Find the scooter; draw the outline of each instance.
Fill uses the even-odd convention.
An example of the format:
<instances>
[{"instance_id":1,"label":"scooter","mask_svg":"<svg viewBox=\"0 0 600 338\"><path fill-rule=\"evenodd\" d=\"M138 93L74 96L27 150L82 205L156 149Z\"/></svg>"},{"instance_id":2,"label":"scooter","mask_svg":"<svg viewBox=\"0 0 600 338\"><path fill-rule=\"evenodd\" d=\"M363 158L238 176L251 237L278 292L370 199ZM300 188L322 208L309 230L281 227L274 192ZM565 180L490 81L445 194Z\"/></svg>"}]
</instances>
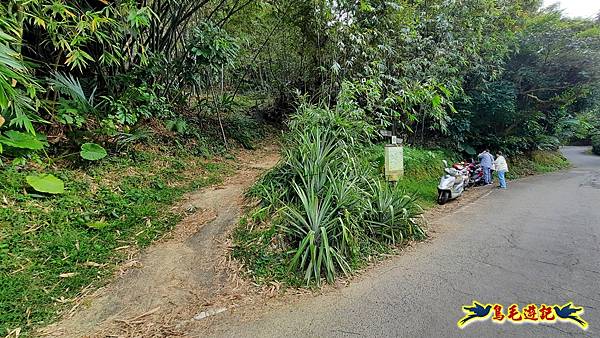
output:
<instances>
[{"instance_id":1,"label":"scooter","mask_svg":"<svg viewBox=\"0 0 600 338\"><path fill-rule=\"evenodd\" d=\"M466 184L468 184L469 176L468 169L465 168L461 170L459 170L449 166L447 161L443 159L444 167L444 174L440 180L438 187L438 203L441 205L445 204L448 200L454 199L460 196L464 191Z\"/></svg>"},{"instance_id":2,"label":"scooter","mask_svg":"<svg viewBox=\"0 0 600 338\"><path fill-rule=\"evenodd\" d=\"M482 185L484 184L484 176L482 167L477 163L476 163L472 160L468 163L467 167L469 171L469 181L466 187L470 187Z\"/></svg>"},{"instance_id":3,"label":"scooter","mask_svg":"<svg viewBox=\"0 0 600 338\"><path fill-rule=\"evenodd\" d=\"M464 190L465 189L466 189L470 186L471 182L471 178L472 170L471 164L463 161L463 162L454 163L451 168L453 168L459 171L459 172L463 177Z\"/></svg>"}]
</instances>

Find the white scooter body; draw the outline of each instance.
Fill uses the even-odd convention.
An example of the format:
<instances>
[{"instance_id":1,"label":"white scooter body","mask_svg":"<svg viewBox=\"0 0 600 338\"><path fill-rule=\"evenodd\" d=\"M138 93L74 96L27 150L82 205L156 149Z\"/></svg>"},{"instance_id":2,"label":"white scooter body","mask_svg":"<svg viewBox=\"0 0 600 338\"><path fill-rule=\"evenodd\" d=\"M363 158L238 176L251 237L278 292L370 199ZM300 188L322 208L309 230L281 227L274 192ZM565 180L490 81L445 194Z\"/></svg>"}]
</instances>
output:
<instances>
[{"instance_id":1,"label":"white scooter body","mask_svg":"<svg viewBox=\"0 0 600 338\"><path fill-rule=\"evenodd\" d=\"M445 168L444 170L445 174L441 177L440 182L438 186L438 204L445 204L449 200L454 199L460 196L464 191L466 182L469 178L465 179L466 174L460 171L453 168L448 167L448 163L444 159Z\"/></svg>"}]
</instances>

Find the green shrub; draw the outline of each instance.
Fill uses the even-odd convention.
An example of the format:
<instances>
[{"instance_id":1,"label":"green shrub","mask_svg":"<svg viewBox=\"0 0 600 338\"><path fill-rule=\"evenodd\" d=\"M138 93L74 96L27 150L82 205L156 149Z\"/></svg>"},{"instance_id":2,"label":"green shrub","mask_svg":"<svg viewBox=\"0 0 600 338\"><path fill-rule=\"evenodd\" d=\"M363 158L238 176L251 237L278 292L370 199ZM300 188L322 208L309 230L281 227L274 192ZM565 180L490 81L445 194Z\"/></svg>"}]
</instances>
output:
<instances>
[{"instance_id":1,"label":"green shrub","mask_svg":"<svg viewBox=\"0 0 600 338\"><path fill-rule=\"evenodd\" d=\"M402 243L407 240L424 238L425 234L415 221L421 212L414 197L407 195L400 187L392 187L382 180L382 175L367 155L373 147L366 131L373 128L363 125L364 121L356 121L359 115L343 114L343 111L304 105L292 119L282 162L277 167L267 174L249 191L249 195L260 198L261 204L254 214L261 220L265 220L265 212L273 215L273 233L260 230L255 234L250 230L237 232L234 256L244 259L246 264L264 272L263 257L269 257L279 264L286 264L292 273L300 273L307 284L313 282L319 285L322 277L331 283L339 273L348 274L359 262L382 246ZM272 239L280 238L292 253L288 256L256 239L268 234ZM280 277L289 278L275 267L270 271ZM255 241L252 249L248 248L248 240ZM253 252L250 256L242 250ZM256 245L263 249L256 251Z\"/></svg>"},{"instance_id":2,"label":"green shrub","mask_svg":"<svg viewBox=\"0 0 600 338\"><path fill-rule=\"evenodd\" d=\"M256 119L249 116L242 112L233 112L223 120L224 129L227 137L232 138L238 142L242 146L247 149L255 149L255 142L263 137L265 133L264 128Z\"/></svg>"},{"instance_id":3,"label":"green shrub","mask_svg":"<svg viewBox=\"0 0 600 338\"><path fill-rule=\"evenodd\" d=\"M372 198L369 202L369 206L365 216L365 220L368 226L370 232L374 237L391 244L401 243L406 239L423 239L425 234L416 221L418 216L422 213L421 207L415 203L415 197L408 195L402 190L397 187L393 187L387 183L380 180L375 180L370 186L370 194Z\"/></svg>"},{"instance_id":4,"label":"green shrub","mask_svg":"<svg viewBox=\"0 0 600 338\"><path fill-rule=\"evenodd\" d=\"M508 157L507 160L509 163L509 171L507 177L511 179L517 178L538 173L546 173L566 168L570 165L567 159L558 151L542 150L538 150L526 155L512 157Z\"/></svg>"}]
</instances>

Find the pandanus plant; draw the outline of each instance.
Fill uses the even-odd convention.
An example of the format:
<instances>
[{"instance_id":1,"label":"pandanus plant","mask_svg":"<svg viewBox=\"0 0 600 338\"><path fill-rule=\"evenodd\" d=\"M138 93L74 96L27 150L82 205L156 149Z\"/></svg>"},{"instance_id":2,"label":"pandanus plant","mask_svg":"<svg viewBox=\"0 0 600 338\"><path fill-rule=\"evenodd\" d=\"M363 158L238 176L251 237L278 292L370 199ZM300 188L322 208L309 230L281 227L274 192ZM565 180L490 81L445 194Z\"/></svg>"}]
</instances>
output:
<instances>
[{"instance_id":1,"label":"pandanus plant","mask_svg":"<svg viewBox=\"0 0 600 338\"><path fill-rule=\"evenodd\" d=\"M299 146L291 149L286 153L287 163L294 174L294 179L291 183L293 190L289 200L296 202L287 204L283 211L285 222L283 226L284 231L299 243L290 268L303 270L307 283L314 279L319 285L322 271L328 282L332 282L338 269L345 273L349 271L349 266L342 251L352 244L352 237L343 219L343 206L352 204L350 199L352 183L346 179L348 175L344 175L344 145L335 134L314 126L299 135Z\"/></svg>"},{"instance_id":2,"label":"pandanus plant","mask_svg":"<svg viewBox=\"0 0 600 338\"><path fill-rule=\"evenodd\" d=\"M369 184L371 197L368 211L365 215L365 221L372 235L378 237L391 244L397 244L409 239L421 239L425 237L425 233L417 222L418 217L422 214L422 210L416 202L415 196L407 195L404 191L385 182L378 180Z\"/></svg>"},{"instance_id":3,"label":"pandanus plant","mask_svg":"<svg viewBox=\"0 0 600 338\"><path fill-rule=\"evenodd\" d=\"M328 282L333 282L338 267L345 273L349 271L348 263L335 245L344 226L343 220L339 217L333 199L333 195L329 189L319 196L310 185L302 187L293 182L293 186L301 202L299 207L289 206L284 211L287 222L284 228L287 233L300 239L297 251L292 260L291 269L299 268L303 270L305 279L308 284L313 279L320 285L321 272L324 272Z\"/></svg>"},{"instance_id":4,"label":"pandanus plant","mask_svg":"<svg viewBox=\"0 0 600 338\"><path fill-rule=\"evenodd\" d=\"M290 269L302 272L307 285L313 282L320 286L322 277L332 283L338 273L348 274L353 264L360 255L363 243L370 242L400 243L409 239L425 237L424 231L417 224L417 219L422 211L415 201L414 197L406 195L403 191L372 175L370 166L358 160L354 147L345 142L343 133L317 124L299 128L293 128L290 142L284 155L284 161L276 170L277 175L265 176L259 195L273 207L277 204L281 217L278 222L287 241L294 249Z\"/></svg>"}]
</instances>

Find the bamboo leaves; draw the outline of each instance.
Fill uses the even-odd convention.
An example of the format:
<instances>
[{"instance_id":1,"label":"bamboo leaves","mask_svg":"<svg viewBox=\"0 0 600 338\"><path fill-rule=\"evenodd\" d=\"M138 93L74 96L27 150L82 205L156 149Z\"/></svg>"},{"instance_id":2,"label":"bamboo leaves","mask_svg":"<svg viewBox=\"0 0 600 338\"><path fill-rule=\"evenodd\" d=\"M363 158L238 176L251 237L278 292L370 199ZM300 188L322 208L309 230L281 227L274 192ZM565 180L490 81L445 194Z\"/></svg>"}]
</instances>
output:
<instances>
[{"instance_id":1,"label":"bamboo leaves","mask_svg":"<svg viewBox=\"0 0 600 338\"><path fill-rule=\"evenodd\" d=\"M31 118L35 113L37 104L36 99L36 93L42 89L31 75L29 64L25 63L21 54L16 50L20 50L19 41L18 24L13 17L0 18L2 28L7 28L5 33L0 34L0 113L9 119L9 125L23 128L30 133L34 133L34 129ZM3 11L3 5L0 5L0 15Z\"/></svg>"}]
</instances>

